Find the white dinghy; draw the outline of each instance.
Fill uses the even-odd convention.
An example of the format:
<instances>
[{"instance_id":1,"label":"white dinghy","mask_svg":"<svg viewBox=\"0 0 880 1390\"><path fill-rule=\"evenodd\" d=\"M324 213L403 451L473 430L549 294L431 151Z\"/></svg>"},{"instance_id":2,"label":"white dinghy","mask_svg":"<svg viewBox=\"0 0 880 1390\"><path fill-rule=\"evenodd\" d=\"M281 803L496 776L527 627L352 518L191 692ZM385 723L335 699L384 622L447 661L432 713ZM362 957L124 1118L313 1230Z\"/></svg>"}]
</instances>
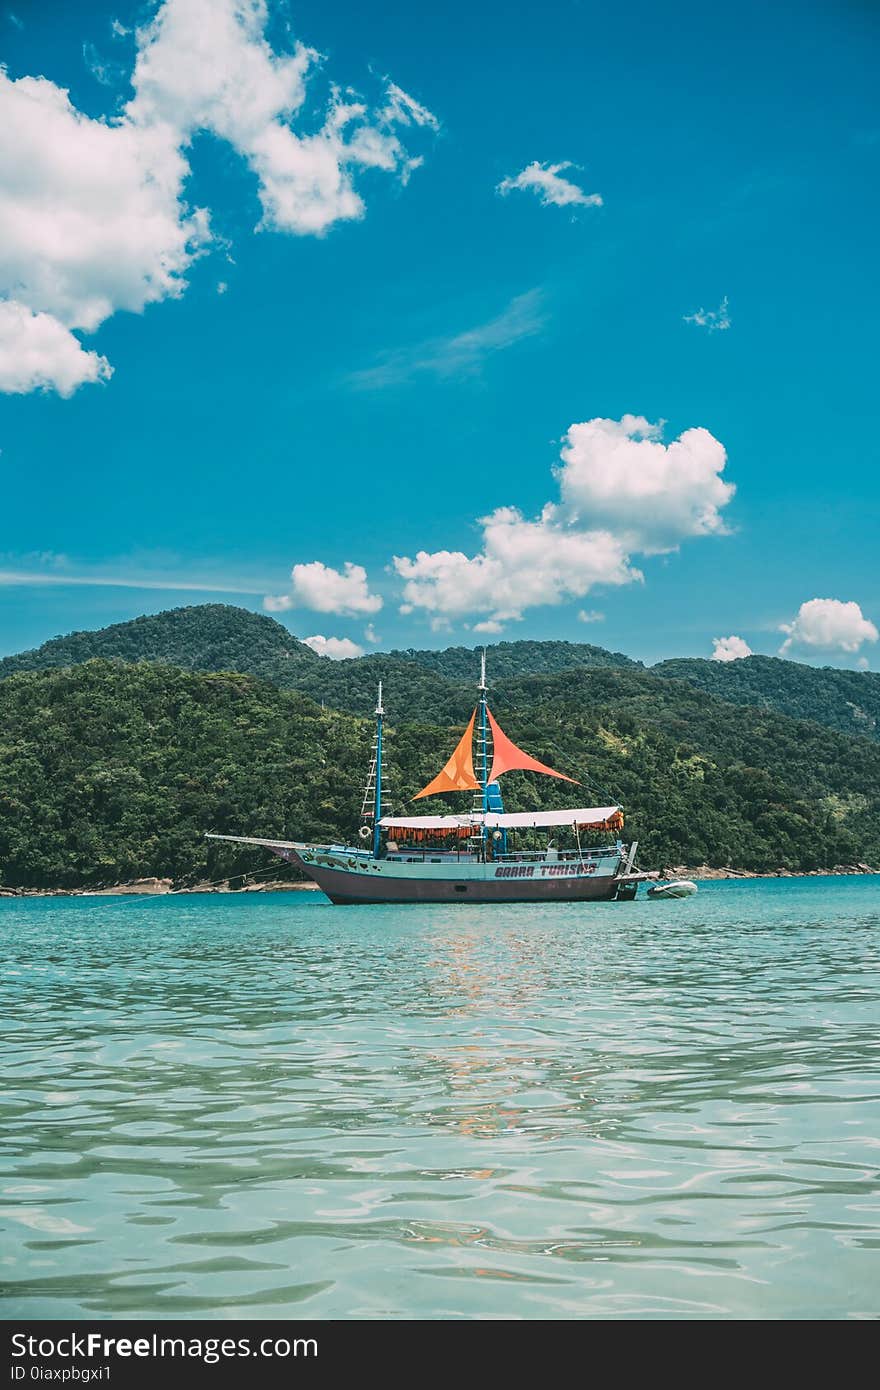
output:
<instances>
[{"instance_id":1,"label":"white dinghy","mask_svg":"<svg viewBox=\"0 0 880 1390\"><path fill-rule=\"evenodd\" d=\"M647 896L654 899L664 898L668 899L689 897L697 893L697 886L693 881L684 879L675 879L656 883L647 889Z\"/></svg>"}]
</instances>

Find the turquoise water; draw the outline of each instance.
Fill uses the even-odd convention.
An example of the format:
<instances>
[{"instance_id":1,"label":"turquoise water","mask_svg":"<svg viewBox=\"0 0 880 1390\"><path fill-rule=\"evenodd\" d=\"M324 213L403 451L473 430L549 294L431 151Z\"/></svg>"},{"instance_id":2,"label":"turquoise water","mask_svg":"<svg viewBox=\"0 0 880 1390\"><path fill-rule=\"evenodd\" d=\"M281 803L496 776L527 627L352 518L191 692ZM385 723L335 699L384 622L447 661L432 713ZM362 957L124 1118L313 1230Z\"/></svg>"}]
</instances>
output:
<instances>
[{"instance_id":1,"label":"turquoise water","mask_svg":"<svg viewBox=\"0 0 880 1390\"><path fill-rule=\"evenodd\" d=\"M880 879L846 878L707 884L692 901L579 906L331 908L319 894L136 900L0 900L4 1087L0 1152L0 1270L5 1316L76 1318L226 1316L578 1318L877 1317L880 1312Z\"/></svg>"}]
</instances>

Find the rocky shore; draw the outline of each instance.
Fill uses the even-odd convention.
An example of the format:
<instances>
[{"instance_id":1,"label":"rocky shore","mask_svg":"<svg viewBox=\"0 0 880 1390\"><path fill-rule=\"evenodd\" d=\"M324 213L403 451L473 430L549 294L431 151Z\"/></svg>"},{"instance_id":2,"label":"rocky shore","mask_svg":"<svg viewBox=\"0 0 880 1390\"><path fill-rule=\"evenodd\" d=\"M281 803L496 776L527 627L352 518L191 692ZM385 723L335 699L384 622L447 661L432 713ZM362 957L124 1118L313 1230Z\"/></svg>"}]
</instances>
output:
<instances>
[{"instance_id":1,"label":"rocky shore","mask_svg":"<svg viewBox=\"0 0 880 1390\"><path fill-rule=\"evenodd\" d=\"M794 871L784 868L763 872L730 868L715 868L707 865L695 866L673 866L666 869L664 877L675 877L688 878L695 881L710 880L784 878L865 875L880 874L880 868L872 867L864 863L856 863L805 871Z\"/></svg>"},{"instance_id":2,"label":"rocky shore","mask_svg":"<svg viewBox=\"0 0 880 1390\"><path fill-rule=\"evenodd\" d=\"M217 883L198 883L191 885L175 886L173 879L150 877L133 880L127 883L90 888L9 888L0 886L0 897L65 897L72 896L83 897L182 895L205 893L228 893L243 894L317 890L317 885L310 881L294 881L278 880L240 883L228 880Z\"/></svg>"},{"instance_id":3,"label":"rocky shore","mask_svg":"<svg viewBox=\"0 0 880 1390\"><path fill-rule=\"evenodd\" d=\"M138 879L125 883L92 888L12 888L0 886L0 897L83 897L185 895L208 893L233 893L237 894L317 891L317 885L310 881L269 880L255 881L224 880L218 883L203 882L190 885L175 886L173 879L152 877ZM695 881L833 876L880 875L880 869L864 863L855 863L827 869L793 871L783 868L762 873L755 871L730 868L717 868L706 865L693 866L679 865L665 867L664 878L687 878Z\"/></svg>"}]
</instances>

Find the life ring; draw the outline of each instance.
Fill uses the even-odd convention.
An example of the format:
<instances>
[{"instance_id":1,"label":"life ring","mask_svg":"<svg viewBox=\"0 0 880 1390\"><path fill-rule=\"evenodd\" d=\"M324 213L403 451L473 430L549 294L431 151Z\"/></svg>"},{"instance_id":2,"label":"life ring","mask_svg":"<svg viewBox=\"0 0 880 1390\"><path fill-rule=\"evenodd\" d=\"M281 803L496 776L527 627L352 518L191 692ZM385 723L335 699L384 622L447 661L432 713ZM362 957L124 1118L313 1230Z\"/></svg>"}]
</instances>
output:
<instances>
[{"instance_id":1,"label":"life ring","mask_svg":"<svg viewBox=\"0 0 880 1390\"><path fill-rule=\"evenodd\" d=\"M358 834L362 840L366 840L372 837L372 831L370 827L366 825L362 825L359 829Z\"/></svg>"}]
</instances>

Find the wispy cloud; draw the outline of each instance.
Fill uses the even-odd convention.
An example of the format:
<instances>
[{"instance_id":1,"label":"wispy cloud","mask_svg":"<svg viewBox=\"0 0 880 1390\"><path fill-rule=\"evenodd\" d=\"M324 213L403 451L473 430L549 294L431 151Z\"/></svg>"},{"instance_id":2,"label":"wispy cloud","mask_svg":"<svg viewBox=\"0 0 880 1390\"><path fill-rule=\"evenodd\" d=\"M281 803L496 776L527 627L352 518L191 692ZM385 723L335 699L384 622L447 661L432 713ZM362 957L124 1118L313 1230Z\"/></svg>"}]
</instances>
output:
<instances>
[{"instance_id":1,"label":"wispy cloud","mask_svg":"<svg viewBox=\"0 0 880 1390\"><path fill-rule=\"evenodd\" d=\"M515 176L505 178L497 185L496 191L503 196L515 190L533 192L544 206L574 206L601 207L604 203L600 194L587 193L572 180L562 177L563 171L576 167L569 161L552 164L543 164L536 161L528 165Z\"/></svg>"},{"instance_id":2,"label":"wispy cloud","mask_svg":"<svg viewBox=\"0 0 880 1390\"><path fill-rule=\"evenodd\" d=\"M88 41L83 43L82 50L84 62L94 78L102 85L110 87L118 85L124 79L125 73L123 68L118 64L105 61L94 44Z\"/></svg>"},{"instance_id":3,"label":"wispy cloud","mask_svg":"<svg viewBox=\"0 0 880 1390\"><path fill-rule=\"evenodd\" d=\"M247 595L263 595L266 585L257 586L249 583L232 583L227 580L194 580L188 577L172 576L146 576L118 574L74 574L56 571L52 572L24 570L0 570L0 587L99 587L165 591Z\"/></svg>"},{"instance_id":4,"label":"wispy cloud","mask_svg":"<svg viewBox=\"0 0 880 1390\"><path fill-rule=\"evenodd\" d=\"M370 390L403 384L418 376L426 374L445 379L477 374L488 357L540 332L548 320L541 290L534 289L512 299L502 313L482 324L451 336L426 339L412 346L383 353L373 366L350 373L347 379L356 388Z\"/></svg>"},{"instance_id":5,"label":"wispy cloud","mask_svg":"<svg viewBox=\"0 0 880 1390\"><path fill-rule=\"evenodd\" d=\"M731 325L728 298L725 294L717 310L707 310L700 308L692 314L683 316L684 322L707 328L709 332L720 331L726 331Z\"/></svg>"}]
</instances>

